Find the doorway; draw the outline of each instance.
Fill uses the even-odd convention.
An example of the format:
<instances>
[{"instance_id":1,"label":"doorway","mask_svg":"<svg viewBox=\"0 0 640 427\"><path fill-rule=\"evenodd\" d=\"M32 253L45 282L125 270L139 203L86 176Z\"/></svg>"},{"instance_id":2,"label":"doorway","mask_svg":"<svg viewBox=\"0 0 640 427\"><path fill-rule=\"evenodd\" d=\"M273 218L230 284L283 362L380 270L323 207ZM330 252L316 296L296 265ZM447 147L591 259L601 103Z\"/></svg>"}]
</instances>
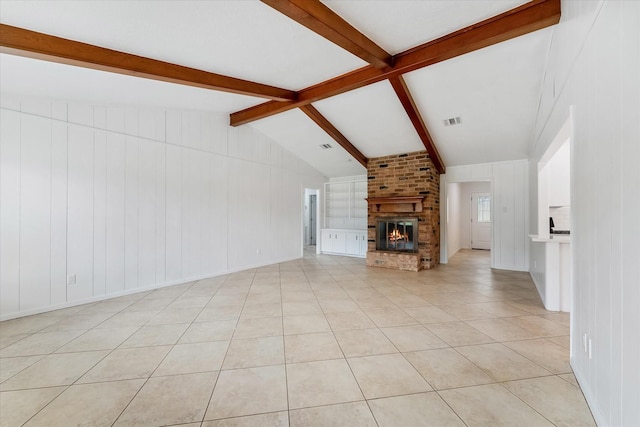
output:
<instances>
[{"instance_id":1,"label":"doorway","mask_svg":"<svg viewBox=\"0 0 640 427\"><path fill-rule=\"evenodd\" d=\"M471 192L471 213L470 217L471 229L470 243L471 249L478 249L491 250L491 227L492 223L491 216L491 195L486 192Z\"/></svg>"},{"instance_id":2,"label":"doorway","mask_svg":"<svg viewBox=\"0 0 640 427\"><path fill-rule=\"evenodd\" d=\"M317 212L316 214L317 208L317 195L314 194L309 196L309 245L316 245L316 221Z\"/></svg>"}]
</instances>

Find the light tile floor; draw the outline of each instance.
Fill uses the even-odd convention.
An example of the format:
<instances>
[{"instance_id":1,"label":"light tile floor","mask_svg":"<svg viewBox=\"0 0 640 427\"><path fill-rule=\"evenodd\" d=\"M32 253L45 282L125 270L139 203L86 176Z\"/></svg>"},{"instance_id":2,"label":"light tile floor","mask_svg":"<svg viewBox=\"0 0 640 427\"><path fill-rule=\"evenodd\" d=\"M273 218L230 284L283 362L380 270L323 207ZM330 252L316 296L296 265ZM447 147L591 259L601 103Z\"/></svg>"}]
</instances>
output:
<instances>
[{"instance_id":1,"label":"light tile floor","mask_svg":"<svg viewBox=\"0 0 640 427\"><path fill-rule=\"evenodd\" d=\"M591 426L595 424L569 365L569 315L544 311L528 274L490 270L488 251L463 251L435 270L412 273L366 267L363 259L318 255L306 249L304 259L0 323L0 426L203 426L465 426Z\"/></svg>"}]
</instances>

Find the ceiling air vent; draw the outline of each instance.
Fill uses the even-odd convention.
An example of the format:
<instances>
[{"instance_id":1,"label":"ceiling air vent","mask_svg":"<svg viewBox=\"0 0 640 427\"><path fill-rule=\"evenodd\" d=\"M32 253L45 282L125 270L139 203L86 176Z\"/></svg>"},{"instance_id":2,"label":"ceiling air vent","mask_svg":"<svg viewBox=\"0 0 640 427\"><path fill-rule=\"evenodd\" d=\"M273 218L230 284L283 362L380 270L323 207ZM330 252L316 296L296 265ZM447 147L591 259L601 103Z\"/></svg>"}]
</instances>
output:
<instances>
[{"instance_id":1,"label":"ceiling air vent","mask_svg":"<svg viewBox=\"0 0 640 427\"><path fill-rule=\"evenodd\" d=\"M443 121L445 127L452 126L456 125L461 123L461 119L458 115L458 117L449 118L444 120Z\"/></svg>"},{"instance_id":2,"label":"ceiling air vent","mask_svg":"<svg viewBox=\"0 0 640 427\"><path fill-rule=\"evenodd\" d=\"M327 143L328 144L322 144L319 146L323 149L331 149L332 147L331 145Z\"/></svg>"}]
</instances>

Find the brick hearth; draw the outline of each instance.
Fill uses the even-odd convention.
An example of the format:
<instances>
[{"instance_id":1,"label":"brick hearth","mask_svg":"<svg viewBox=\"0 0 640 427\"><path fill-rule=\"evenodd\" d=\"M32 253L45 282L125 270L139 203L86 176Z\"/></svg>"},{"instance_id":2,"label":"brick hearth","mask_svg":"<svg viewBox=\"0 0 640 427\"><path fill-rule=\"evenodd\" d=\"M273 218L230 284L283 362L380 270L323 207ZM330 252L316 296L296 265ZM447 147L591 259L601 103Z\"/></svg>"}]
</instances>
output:
<instances>
[{"instance_id":1,"label":"brick hearth","mask_svg":"<svg viewBox=\"0 0 640 427\"><path fill-rule=\"evenodd\" d=\"M368 242L367 265L414 271L431 268L439 263L440 220L439 197L439 175L426 151L368 159L368 199L399 196L423 196L422 211L414 213L411 204L386 205L381 206L369 205L368 216ZM419 218L418 253L398 253L375 250L375 230L377 218L398 216Z\"/></svg>"}]
</instances>

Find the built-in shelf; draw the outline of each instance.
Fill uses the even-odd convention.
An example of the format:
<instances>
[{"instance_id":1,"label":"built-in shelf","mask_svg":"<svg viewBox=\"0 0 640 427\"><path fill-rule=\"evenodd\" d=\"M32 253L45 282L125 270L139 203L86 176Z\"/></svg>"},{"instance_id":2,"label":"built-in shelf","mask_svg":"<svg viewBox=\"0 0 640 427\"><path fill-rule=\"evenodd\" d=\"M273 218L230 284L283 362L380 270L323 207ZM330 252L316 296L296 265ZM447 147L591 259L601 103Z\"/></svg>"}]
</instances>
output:
<instances>
[{"instance_id":1,"label":"built-in shelf","mask_svg":"<svg viewBox=\"0 0 640 427\"><path fill-rule=\"evenodd\" d=\"M387 205L394 205L393 212L422 212L423 208L422 203L425 197L407 196L393 196L389 197L366 198L372 212L381 212L381 207Z\"/></svg>"}]
</instances>

